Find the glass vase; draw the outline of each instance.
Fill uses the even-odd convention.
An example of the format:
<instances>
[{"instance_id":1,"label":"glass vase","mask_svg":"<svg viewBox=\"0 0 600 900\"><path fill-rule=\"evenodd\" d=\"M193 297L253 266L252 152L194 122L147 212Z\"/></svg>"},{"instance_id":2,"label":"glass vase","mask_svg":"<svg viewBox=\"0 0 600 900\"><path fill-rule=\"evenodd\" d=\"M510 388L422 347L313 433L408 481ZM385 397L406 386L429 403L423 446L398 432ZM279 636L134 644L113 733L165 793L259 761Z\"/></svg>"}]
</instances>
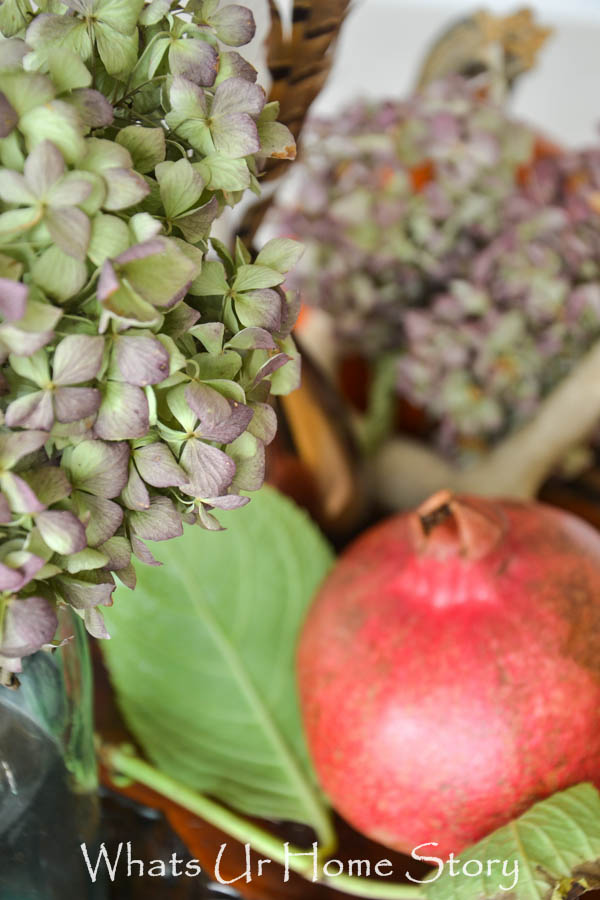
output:
<instances>
[{"instance_id":1,"label":"glass vase","mask_svg":"<svg viewBox=\"0 0 600 900\"><path fill-rule=\"evenodd\" d=\"M80 846L84 842L92 851L96 845L99 816L96 766L93 741L93 714L92 675L87 637L81 619L68 608L60 610L58 640L70 639L55 651L41 651L24 660L18 688L0 687L0 900L64 900L67 896L79 900L100 896L99 886L91 884Z\"/></svg>"}]
</instances>

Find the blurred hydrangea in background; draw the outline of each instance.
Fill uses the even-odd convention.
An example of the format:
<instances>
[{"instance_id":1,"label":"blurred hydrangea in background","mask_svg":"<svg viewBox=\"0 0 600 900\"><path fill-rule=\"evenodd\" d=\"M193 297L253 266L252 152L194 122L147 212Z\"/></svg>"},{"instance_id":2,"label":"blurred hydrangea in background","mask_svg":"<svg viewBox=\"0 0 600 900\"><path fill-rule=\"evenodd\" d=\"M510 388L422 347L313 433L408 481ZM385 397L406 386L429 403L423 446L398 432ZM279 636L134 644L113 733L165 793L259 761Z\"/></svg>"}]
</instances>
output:
<instances>
[{"instance_id":1,"label":"blurred hydrangea in background","mask_svg":"<svg viewBox=\"0 0 600 900\"><path fill-rule=\"evenodd\" d=\"M0 8L0 323L1 370L0 495L0 676L20 671L21 659L54 639L57 603L68 603L83 617L91 634L106 636L99 608L112 602L113 572L131 588L136 583L131 557L157 565L146 543L181 535L183 521L219 529L213 510L240 507L263 481L265 448L277 426L268 393L289 391L298 381L297 355L289 335L297 312L295 301L280 288L299 251L291 241L271 241L254 262L239 242L234 254L209 236L212 223L224 207L236 205L248 189L258 193L257 175L266 156L293 157L293 138L277 120L278 104L267 104L255 71L235 49L254 37L254 21L249 9L212 0L188 3L185 12L170 0L70 0L64 5L40 0L36 10L21 0L4 0Z\"/></svg>"},{"instance_id":2,"label":"blurred hydrangea in background","mask_svg":"<svg viewBox=\"0 0 600 900\"><path fill-rule=\"evenodd\" d=\"M313 121L291 198L281 203L275 217L278 230L307 243L307 253L289 282L301 290L303 301L329 312L341 353L358 353L371 363L390 355L397 359L395 383L400 394L425 412L433 425L435 440L447 456L466 463L531 417L542 399L600 336L600 150L563 152L486 98L481 82L452 78L434 83L406 102L358 103L334 119Z\"/></svg>"}]
</instances>

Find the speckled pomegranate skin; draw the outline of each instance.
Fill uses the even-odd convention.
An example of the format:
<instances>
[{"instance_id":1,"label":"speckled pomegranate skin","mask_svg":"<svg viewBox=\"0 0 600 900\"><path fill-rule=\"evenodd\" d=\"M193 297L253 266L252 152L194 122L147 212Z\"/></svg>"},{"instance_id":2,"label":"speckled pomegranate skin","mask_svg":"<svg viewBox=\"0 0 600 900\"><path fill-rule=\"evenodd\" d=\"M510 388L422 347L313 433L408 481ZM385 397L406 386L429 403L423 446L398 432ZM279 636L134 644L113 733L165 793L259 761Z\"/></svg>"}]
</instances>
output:
<instances>
[{"instance_id":1,"label":"speckled pomegranate skin","mask_svg":"<svg viewBox=\"0 0 600 900\"><path fill-rule=\"evenodd\" d=\"M435 526L428 538L429 548L415 549L415 515L399 515L370 530L346 551L320 591L303 628L297 659L302 712L311 753L320 781L335 808L359 831L391 848L406 852L425 842L439 843L421 852L441 857L464 849L554 791L589 779L600 786L600 535L577 518L541 504L493 501L493 514L502 525L502 536L480 559L468 559L441 527L438 547Z\"/></svg>"}]
</instances>

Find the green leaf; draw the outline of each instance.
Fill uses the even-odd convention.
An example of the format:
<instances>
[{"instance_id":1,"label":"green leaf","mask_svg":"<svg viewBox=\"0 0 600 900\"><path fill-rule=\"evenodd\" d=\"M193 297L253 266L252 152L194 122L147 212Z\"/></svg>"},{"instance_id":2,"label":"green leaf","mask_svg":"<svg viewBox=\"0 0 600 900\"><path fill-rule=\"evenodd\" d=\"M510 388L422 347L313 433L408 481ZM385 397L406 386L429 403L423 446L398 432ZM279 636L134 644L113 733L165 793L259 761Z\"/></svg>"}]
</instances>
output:
<instances>
[{"instance_id":1,"label":"green leaf","mask_svg":"<svg viewBox=\"0 0 600 900\"><path fill-rule=\"evenodd\" d=\"M143 0L99 0L94 6L94 13L97 19L103 22L112 28L123 34L131 34L135 28L143 6Z\"/></svg>"},{"instance_id":2,"label":"green leaf","mask_svg":"<svg viewBox=\"0 0 600 900\"><path fill-rule=\"evenodd\" d=\"M62 48L50 51L48 55L48 66L54 84L58 93L88 86L92 83L92 75L81 58L73 51Z\"/></svg>"},{"instance_id":3,"label":"green leaf","mask_svg":"<svg viewBox=\"0 0 600 900\"><path fill-rule=\"evenodd\" d=\"M108 73L124 80L136 64L138 53L138 34L137 30L128 35L120 33L115 29L98 21L94 28L98 51Z\"/></svg>"},{"instance_id":4,"label":"green leaf","mask_svg":"<svg viewBox=\"0 0 600 900\"><path fill-rule=\"evenodd\" d=\"M212 190L237 191L246 189L250 184L250 174L245 159L228 159L217 154L211 154L194 166L202 175L208 187Z\"/></svg>"},{"instance_id":5,"label":"green leaf","mask_svg":"<svg viewBox=\"0 0 600 900\"><path fill-rule=\"evenodd\" d=\"M51 15L36 16L32 21L27 31L27 44L38 51L34 56L35 62L39 64L45 57L48 51L56 48L67 49L74 52L84 60L89 59L92 49L92 44L86 23L82 19L61 15Z\"/></svg>"},{"instance_id":6,"label":"green leaf","mask_svg":"<svg viewBox=\"0 0 600 900\"><path fill-rule=\"evenodd\" d=\"M0 30L3 36L7 38L17 34L22 29L26 26L29 19L28 14L29 10L27 4L22 0L5 0L0 7Z\"/></svg>"},{"instance_id":7,"label":"green leaf","mask_svg":"<svg viewBox=\"0 0 600 900\"><path fill-rule=\"evenodd\" d=\"M280 349L288 355L290 359L284 366L278 369L270 376L271 388L272 395L286 395L297 389L300 385L301 381L301 357L292 337L289 336L283 340L278 341Z\"/></svg>"},{"instance_id":8,"label":"green leaf","mask_svg":"<svg viewBox=\"0 0 600 900\"><path fill-rule=\"evenodd\" d=\"M152 217L149 213L141 212L133 215L129 221L129 228L134 238L134 243L140 243L149 240L161 233L162 227L160 222Z\"/></svg>"},{"instance_id":9,"label":"green leaf","mask_svg":"<svg viewBox=\"0 0 600 900\"><path fill-rule=\"evenodd\" d=\"M242 265L238 267L236 277L232 287L236 291L245 291L257 289L268 288L280 285L284 279L283 275L274 269L264 265L254 264L256 265Z\"/></svg>"},{"instance_id":10,"label":"green leaf","mask_svg":"<svg viewBox=\"0 0 600 900\"><path fill-rule=\"evenodd\" d=\"M221 262L214 260L205 260L202 265L201 273L194 280L190 286L189 293L195 296L221 296L225 294L229 291L229 286L227 282L224 267Z\"/></svg>"},{"instance_id":11,"label":"green leaf","mask_svg":"<svg viewBox=\"0 0 600 900\"><path fill-rule=\"evenodd\" d=\"M164 18L170 10L171 0L152 0L143 10L139 18L140 24L147 26L156 24Z\"/></svg>"},{"instance_id":12,"label":"green leaf","mask_svg":"<svg viewBox=\"0 0 600 900\"><path fill-rule=\"evenodd\" d=\"M0 214L0 242L7 240L11 240L21 232L27 231L39 222L40 214L38 210L32 207L10 210Z\"/></svg>"},{"instance_id":13,"label":"green leaf","mask_svg":"<svg viewBox=\"0 0 600 900\"><path fill-rule=\"evenodd\" d=\"M130 237L129 230L125 222L115 216L103 214L97 214L91 222L91 235L87 253L89 257L96 266L100 266L107 258L114 258L127 249L130 243Z\"/></svg>"},{"instance_id":14,"label":"green leaf","mask_svg":"<svg viewBox=\"0 0 600 900\"><path fill-rule=\"evenodd\" d=\"M165 564L161 569L137 566L138 586L134 594L121 591L106 618L112 639L104 649L119 702L128 724L149 758L160 768L196 790L208 793L250 815L311 823L321 834L328 829L327 816L312 776L302 734L294 677L294 654L298 632L314 591L332 562L331 552L313 524L289 501L270 488L263 488L244 509L221 514L228 530L208 536L196 528L188 528L182 537L157 546L157 558Z\"/></svg>"},{"instance_id":15,"label":"green leaf","mask_svg":"<svg viewBox=\"0 0 600 900\"><path fill-rule=\"evenodd\" d=\"M280 105L279 101L271 101L266 103L258 119L258 124L262 125L263 123L276 121L280 112Z\"/></svg>"},{"instance_id":16,"label":"green leaf","mask_svg":"<svg viewBox=\"0 0 600 900\"><path fill-rule=\"evenodd\" d=\"M11 368L19 375L40 387L45 387L48 383L50 379L50 375L47 355L45 350L40 350L28 357L10 356Z\"/></svg>"},{"instance_id":17,"label":"green leaf","mask_svg":"<svg viewBox=\"0 0 600 900\"><path fill-rule=\"evenodd\" d=\"M266 156L279 159L294 160L296 156L296 146L294 138L291 132L284 124L277 122L265 122L258 125L258 134L260 142L260 153Z\"/></svg>"},{"instance_id":18,"label":"green leaf","mask_svg":"<svg viewBox=\"0 0 600 900\"><path fill-rule=\"evenodd\" d=\"M155 238L155 243L157 250L149 255L144 255L132 259L122 266L123 273L133 288L147 301L156 306L166 306L196 276L197 265L183 253L173 241L165 238Z\"/></svg>"},{"instance_id":19,"label":"green leaf","mask_svg":"<svg viewBox=\"0 0 600 900\"><path fill-rule=\"evenodd\" d=\"M73 163L83 155L85 148L81 122L75 108L60 100L53 100L28 112L21 118L19 128L28 139L28 145L30 150L38 144L45 140L49 140L58 147L67 162Z\"/></svg>"},{"instance_id":20,"label":"green leaf","mask_svg":"<svg viewBox=\"0 0 600 900\"><path fill-rule=\"evenodd\" d=\"M34 281L49 295L63 301L75 295L85 284L87 277L87 269L85 263L66 254L58 246L51 246L38 257L32 267L32 276Z\"/></svg>"},{"instance_id":21,"label":"green leaf","mask_svg":"<svg viewBox=\"0 0 600 900\"><path fill-rule=\"evenodd\" d=\"M72 574L104 567L109 560L107 555L97 550L88 548L77 553L62 558L61 562L66 571Z\"/></svg>"},{"instance_id":22,"label":"green leaf","mask_svg":"<svg viewBox=\"0 0 600 900\"><path fill-rule=\"evenodd\" d=\"M257 256L256 263L265 266L275 269L279 272L286 273L295 266L304 253L304 247L300 242L285 238L276 238L269 241L262 249Z\"/></svg>"},{"instance_id":23,"label":"green leaf","mask_svg":"<svg viewBox=\"0 0 600 900\"><path fill-rule=\"evenodd\" d=\"M451 875L447 868L442 874L438 863L436 880L427 882L424 887L429 900L481 900L503 896L517 897L521 900L545 900L579 896L585 889L600 886L600 794L591 784L580 784L534 805L520 817L496 831L459 856L463 861L472 860L465 875L457 862L455 869L462 874ZM518 884L512 885L515 876L503 874L501 864L489 864L494 859L505 863L505 871L512 873L518 867ZM421 855L435 858L435 847L429 846L422 849ZM483 873L477 876L478 861ZM506 893L512 887L514 892Z\"/></svg>"},{"instance_id":24,"label":"green leaf","mask_svg":"<svg viewBox=\"0 0 600 900\"><path fill-rule=\"evenodd\" d=\"M163 129L159 127L155 128L149 128L133 125L121 129L116 138L117 142L123 146L130 152L135 170L143 174L149 172L165 159L165 138Z\"/></svg>"},{"instance_id":25,"label":"green leaf","mask_svg":"<svg viewBox=\"0 0 600 900\"><path fill-rule=\"evenodd\" d=\"M242 365L242 360L240 356L236 351L225 350L217 354L205 353L198 354L194 359L198 370L198 376L200 380L204 381L223 380L231 380L235 379Z\"/></svg>"},{"instance_id":26,"label":"green leaf","mask_svg":"<svg viewBox=\"0 0 600 900\"><path fill-rule=\"evenodd\" d=\"M127 148L119 144L105 139L92 137L85 140L86 151L85 158L82 162L82 167L91 172L101 175L105 175L107 169L118 168L131 168L133 164L131 154Z\"/></svg>"},{"instance_id":27,"label":"green leaf","mask_svg":"<svg viewBox=\"0 0 600 900\"><path fill-rule=\"evenodd\" d=\"M216 323L205 323L191 327L188 332L199 340L210 354L219 354L223 349L224 327L223 323Z\"/></svg>"},{"instance_id":28,"label":"green leaf","mask_svg":"<svg viewBox=\"0 0 600 900\"><path fill-rule=\"evenodd\" d=\"M158 166L156 174L160 185L160 192L166 214L170 218L174 218L194 206L201 196L204 186L204 182L200 174L195 170L187 159L183 158L175 162L168 161L162 163Z\"/></svg>"},{"instance_id":29,"label":"green leaf","mask_svg":"<svg viewBox=\"0 0 600 900\"><path fill-rule=\"evenodd\" d=\"M37 73L18 71L4 72L0 75L0 89L12 106L21 116L40 105L51 101L54 96L54 88L52 82L47 76ZM3 4L0 9L5 8Z\"/></svg>"}]
</instances>

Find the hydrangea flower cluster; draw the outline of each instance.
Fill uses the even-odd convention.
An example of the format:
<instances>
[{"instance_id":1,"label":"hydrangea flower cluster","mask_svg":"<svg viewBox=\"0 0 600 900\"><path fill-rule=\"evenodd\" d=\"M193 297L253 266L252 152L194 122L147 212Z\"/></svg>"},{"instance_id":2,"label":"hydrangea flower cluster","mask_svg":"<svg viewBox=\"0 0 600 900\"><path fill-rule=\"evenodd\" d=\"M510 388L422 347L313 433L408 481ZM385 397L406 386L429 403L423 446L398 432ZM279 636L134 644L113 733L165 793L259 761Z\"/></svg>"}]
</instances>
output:
<instances>
[{"instance_id":1,"label":"hydrangea flower cluster","mask_svg":"<svg viewBox=\"0 0 600 900\"><path fill-rule=\"evenodd\" d=\"M99 607L110 604L115 575L128 586L136 584L131 554L150 565L157 564L144 541L166 540L182 533L182 521L219 529L213 509L240 507L263 481L264 451L277 426L268 395L293 389L298 378L298 359L290 334L297 312L295 298L280 287L300 253L293 241L274 240L253 261L239 241L234 253L209 236L212 223L225 206L234 206L249 189L258 193L258 173L265 157L293 157L293 139L256 81L256 72L235 49L254 37L254 21L248 9L211 0L189 2L185 9L170 0L40 0L35 8L21 0L5 0L0 7L0 337L1 354L0 503L0 673L20 672L22 658L54 640L57 604L71 604L94 636L106 636Z\"/></svg>"},{"instance_id":2,"label":"hydrangea flower cluster","mask_svg":"<svg viewBox=\"0 0 600 900\"><path fill-rule=\"evenodd\" d=\"M397 357L397 390L429 414L438 442L445 453L465 463L528 419L547 394L600 335L600 151L561 153L484 97L480 84L454 78L437 82L405 103L360 104L334 120L315 122L292 203L278 212L278 224L308 244L307 252L293 279L306 300L330 312L341 347L375 361L387 353Z\"/></svg>"}]
</instances>

